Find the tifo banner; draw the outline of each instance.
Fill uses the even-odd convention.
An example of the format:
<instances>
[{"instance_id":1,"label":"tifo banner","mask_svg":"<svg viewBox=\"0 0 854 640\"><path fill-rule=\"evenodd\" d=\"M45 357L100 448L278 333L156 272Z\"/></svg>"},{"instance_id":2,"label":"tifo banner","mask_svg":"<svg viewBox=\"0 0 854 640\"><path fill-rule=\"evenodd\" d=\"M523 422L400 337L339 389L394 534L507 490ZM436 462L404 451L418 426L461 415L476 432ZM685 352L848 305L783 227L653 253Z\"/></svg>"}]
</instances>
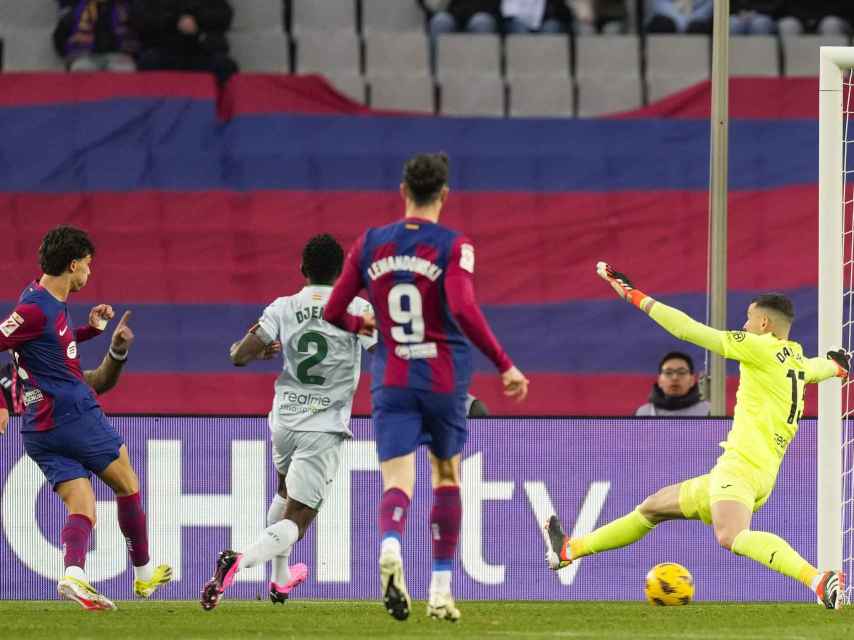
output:
<instances>
[{"instance_id":1,"label":"tifo banner","mask_svg":"<svg viewBox=\"0 0 854 640\"><path fill-rule=\"evenodd\" d=\"M812 595L798 584L717 546L711 529L698 522L664 523L633 547L584 559L557 574L545 568L542 522L557 512L568 528L578 535L625 513L658 488L705 472L713 465L729 421L702 419L481 419L470 422L471 435L462 462L464 515L453 586L458 599L634 600L643 597L644 575L653 565L668 560L686 565L694 575L698 600L808 600ZM194 599L213 570L219 550L248 546L264 526L267 504L275 491L266 418L117 417L112 420L124 436L140 478L148 516L152 559L173 565L176 580L156 596L167 599ZM291 561L308 563L311 577L293 596L300 598L372 599L379 597L377 511L381 485L369 418L353 420L354 439L344 445L340 471L313 527L292 553ZM2 541L0 547L0 599L47 599L55 597L55 585L62 567L58 536L64 520L63 508L24 451L14 425L0 448L0 491L2 495ZM789 450L773 496L754 519L753 528L781 534L808 559L815 560L815 422L807 419ZM111 494L98 482L98 523L86 570L108 597L130 598L132 578ZM431 501L428 466L423 455L419 456L418 483L403 545L408 584L415 598L424 598L429 580L431 544L427 520ZM265 597L265 567L240 572L229 598Z\"/></svg>"},{"instance_id":2,"label":"tifo banner","mask_svg":"<svg viewBox=\"0 0 854 640\"><path fill-rule=\"evenodd\" d=\"M399 191L402 163L414 153L445 150L451 158L450 195L441 222L468 235L476 247L476 292L499 339L532 382L528 401L520 406L503 397L493 366L477 357L472 390L498 415L629 415L647 399L660 357L675 348L686 349L702 368L702 351L677 341L621 302L593 273L596 261L607 260L630 275L641 289L703 320L706 310L709 151L708 84L700 85L642 111L610 119L447 118L373 112L339 97L320 78L237 74L220 95L207 74L0 74L0 316L9 311L27 282L38 275L37 248L47 228L69 222L89 229L98 248L90 284L71 301L89 305L102 302L133 309L138 342L121 384L103 400L111 413L256 414L268 406L272 375L275 365L236 372L226 351L275 297L292 294L304 284L298 262L304 244L314 233L329 232L347 247L368 227L390 223L404 213ZM812 356L816 347L818 124L817 79L737 78L731 82L728 310L730 327L740 328L749 299L760 292L779 289L794 297L797 315L793 335ZM355 401L356 412L370 413L366 376ZM105 351L104 340L81 348L96 361ZM807 414L816 411L809 396Z\"/></svg>"}]
</instances>

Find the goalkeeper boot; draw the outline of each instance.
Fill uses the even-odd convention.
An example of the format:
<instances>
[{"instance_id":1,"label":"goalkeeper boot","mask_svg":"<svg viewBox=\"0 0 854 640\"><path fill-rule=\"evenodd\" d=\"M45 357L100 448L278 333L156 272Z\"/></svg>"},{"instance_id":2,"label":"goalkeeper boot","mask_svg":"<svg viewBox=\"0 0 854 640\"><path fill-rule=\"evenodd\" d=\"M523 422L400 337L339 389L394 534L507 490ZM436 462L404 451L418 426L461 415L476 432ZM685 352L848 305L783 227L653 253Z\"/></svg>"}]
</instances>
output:
<instances>
[{"instance_id":1,"label":"goalkeeper boot","mask_svg":"<svg viewBox=\"0 0 854 640\"><path fill-rule=\"evenodd\" d=\"M171 581L172 577L172 569L169 565L161 564L154 568L151 578L147 580L134 579L134 591L137 596L143 598L148 598L160 587Z\"/></svg>"},{"instance_id":2,"label":"goalkeeper boot","mask_svg":"<svg viewBox=\"0 0 854 640\"><path fill-rule=\"evenodd\" d=\"M66 599L76 602L82 607L87 610L114 610L117 608L115 604L100 593L86 581L81 579L66 575L59 582L57 586L57 591L60 596Z\"/></svg>"},{"instance_id":3,"label":"goalkeeper boot","mask_svg":"<svg viewBox=\"0 0 854 640\"><path fill-rule=\"evenodd\" d=\"M297 586L304 582L308 575L308 566L302 563L299 563L290 568L291 579L284 585L279 585L271 581L270 584L270 600L275 604L284 604L289 597L289 593Z\"/></svg>"},{"instance_id":4,"label":"goalkeeper boot","mask_svg":"<svg viewBox=\"0 0 854 640\"><path fill-rule=\"evenodd\" d=\"M828 609L840 609L845 603L845 574L840 571L829 571L822 574L818 585L816 589L816 594L817 602Z\"/></svg>"},{"instance_id":5,"label":"goalkeeper boot","mask_svg":"<svg viewBox=\"0 0 854 640\"><path fill-rule=\"evenodd\" d=\"M393 551L381 554L379 562L382 593L384 606L391 616L400 621L406 620L410 616L411 600L404 582L402 557Z\"/></svg>"},{"instance_id":6,"label":"goalkeeper boot","mask_svg":"<svg viewBox=\"0 0 854 640\"><path fill-rule=\"evenodd\" d=\"M459 610L456 606L453 598L450 592L441 593L431 591L427 606L427 613L430 618L455 622L459 621L461 614Z\"/></svg>"},{"instance_id":7,"label":"goalkeeper boot","mask_svg":"<svg viewBox=\"0 0 854 640\"><path fill-rule=\"evenodd\" d=\"M556 515L552 515L549 519L545 526L546 531L549 539L549 549L546 554L546 558L549 568L556 571L570 565L572 561L569 546L570 539L564 531L560 521Z\"/></svg>"},{"instance_id":8,"label":"goalkeeper boot","mask_svg":"<svg viewBox=\"0 0 854 640\"><path fill-rule=\"evenodd\" d=\"M204 610L211 610L218 605L223 593L232 583L239 567L239 562L243 554L230 550L224 550L219 555L213 577L204 585L201 594L201 605Z\"/></svg>"}]
</instances>

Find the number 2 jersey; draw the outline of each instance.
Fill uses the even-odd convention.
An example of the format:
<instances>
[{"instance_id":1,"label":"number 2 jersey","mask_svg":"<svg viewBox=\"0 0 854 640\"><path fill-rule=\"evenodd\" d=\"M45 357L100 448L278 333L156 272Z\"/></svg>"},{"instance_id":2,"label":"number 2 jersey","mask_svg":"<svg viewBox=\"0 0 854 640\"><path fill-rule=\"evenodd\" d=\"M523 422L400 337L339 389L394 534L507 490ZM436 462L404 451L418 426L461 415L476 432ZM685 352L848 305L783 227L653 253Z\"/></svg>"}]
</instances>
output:
<instances>
[{"instance_id":1,"label":"number 2 jersey","mask_svg":"<svg viewBox=\"0 0 854 640\"><path fill-rule=\"evenodd\" d=\"M59 300L37 282L33 282L24 289L14 310L0 325L0 351L12 350L18 373L18 383L21 388L21 399L24 405L22 431L45 431L79 420L83 414L100 408L93 390L85 381L79 359L78 344L98 335L102 332L88 325L72 329L72 323L67 304ZM6 404L0 394L0 405Z\"/></svg>"},{"instance_id":2,"label":"number 2 jersey","mask_svg":"<svg viewBox=\"0 0 854 640\"><path fill-rule=\"evenodd\" d=\"M356 336L323 320L323 309L332 290L331 286L305 286L295 295L278 298L265 309L259 321L261 332L256 334L264 342L281 341L284 360L283 370L275 382L275 395L270 417L270 428L284 428L296 431L342 432L350 435L349 426L353 399L360 376L362 346L368 350L377 342L375 337ZM372 311L370 303L358 297L350 306L350 313L357 315Z\"/></svg>"},{"instance_id":3,"label":"number 2 jersey","mask_svg":"<svg viewBox=\"0 0 854 640\"><path fill-rule=\"evenodd\" d=\"M345 312L347 305L364 287L374 308L379 336L379 343L371 364L372 388L399 387L445 393L466 393L472 376L471 350L466 336L503 372L513 366L490 329L475 299L473 281L475 254L471 241L459 233L437 223L411 217L383 227L369 229L351 248L326 309L326 318L337 325L354 330L357 326Z\"/></svg>"}]
</instances>

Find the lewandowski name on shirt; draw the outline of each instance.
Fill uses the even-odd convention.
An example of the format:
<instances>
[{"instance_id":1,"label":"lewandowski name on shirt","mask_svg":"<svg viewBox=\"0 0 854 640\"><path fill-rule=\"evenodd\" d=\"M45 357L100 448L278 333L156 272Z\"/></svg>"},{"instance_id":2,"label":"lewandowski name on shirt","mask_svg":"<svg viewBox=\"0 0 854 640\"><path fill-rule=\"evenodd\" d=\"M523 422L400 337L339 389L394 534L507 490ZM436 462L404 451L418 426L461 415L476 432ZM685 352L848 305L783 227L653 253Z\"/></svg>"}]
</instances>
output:
<instances>
[{"instance_id":1,"label":"lewandowski name on shirt","mask_svg":"<svg viewBox=\"0 0 854 640\"><path fill-rule=\"evenodd\" d=\"M402 255L404 256L391 256L380 259L372 263L368 270L368 274L372 280L376 280L387 273L395 271L402 271L413 272L426 277L432 281L436 281L442 273L442 269L430 261L417 256Z\"/></svg>"}]
</instances>

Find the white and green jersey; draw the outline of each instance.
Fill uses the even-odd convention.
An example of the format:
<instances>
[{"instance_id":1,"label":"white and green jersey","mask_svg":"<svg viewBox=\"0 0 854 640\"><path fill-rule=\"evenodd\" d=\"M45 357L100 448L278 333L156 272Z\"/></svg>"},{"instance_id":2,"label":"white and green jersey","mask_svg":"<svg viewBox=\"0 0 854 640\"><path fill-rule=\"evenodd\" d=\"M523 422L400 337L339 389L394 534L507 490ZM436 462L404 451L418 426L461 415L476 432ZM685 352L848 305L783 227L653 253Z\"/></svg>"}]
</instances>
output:
<instances>
[{"instance_id":1,"label":"white and green jersey","mask_svg":"<svg viewBox=\"0 0 854 640\"><path fill-rule=\"evenodd\" d=\"M332 286L306 286L297 294L276 299L264 311L259 321L261 330L257 334L264 342L281 341L284 360L283 370L275 382L275 395L270 416L270 428L303 431L341 432L350 435L349 427L353 398L360 376L361 348L370 349L378 338L361 336L342 330L323 320L323 308L332 290ZM355 315L373 311L371 305L364 299L357 297L349 304L348 311Z\"/></svg>"}]
</instances>

